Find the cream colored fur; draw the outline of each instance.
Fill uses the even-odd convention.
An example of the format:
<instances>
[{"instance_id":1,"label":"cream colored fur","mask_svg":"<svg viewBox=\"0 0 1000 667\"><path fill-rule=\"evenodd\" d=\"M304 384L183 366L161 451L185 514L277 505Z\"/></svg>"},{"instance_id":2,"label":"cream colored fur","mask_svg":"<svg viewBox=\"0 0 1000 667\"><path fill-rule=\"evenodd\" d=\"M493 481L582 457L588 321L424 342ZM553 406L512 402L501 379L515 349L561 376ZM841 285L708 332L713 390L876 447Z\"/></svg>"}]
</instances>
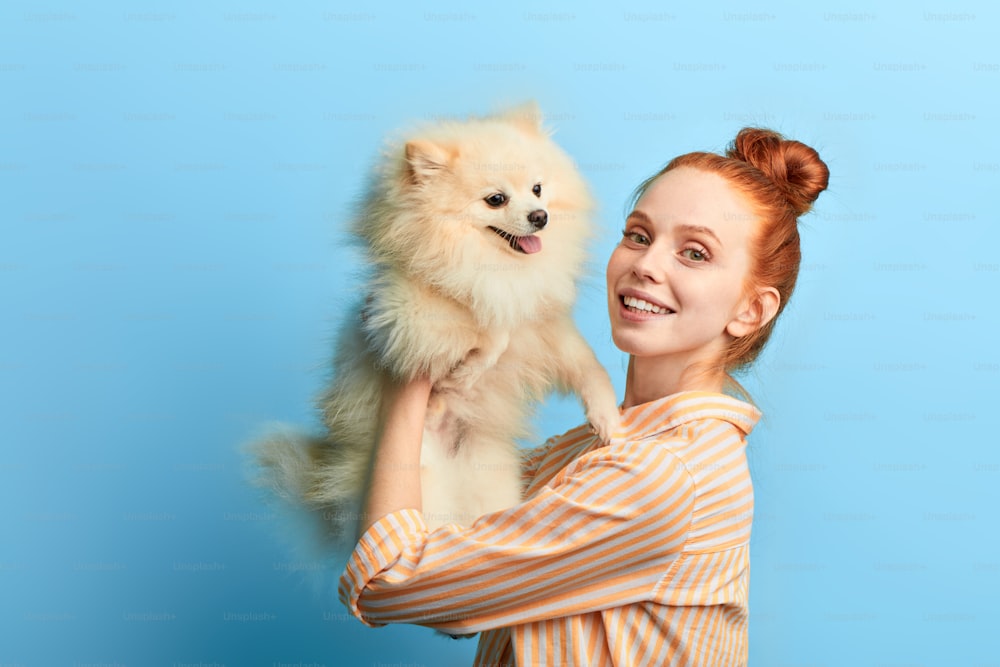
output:
<instances>
[{"instance_id":1,"label":"cream colored fur","mask_svg":"<svg viewBox=\"0 0 1000 667\"><path fill-rule=\"evenodd\" d=\"M432 529L447 523L470 524L477 516L517 504L521 493L519 456L514 441L531 436L528 423L533 404L552 389L576 392L585 404L588 419L602 437L617 425L618 413L611 381L572 322L571 312L591 230L591 198L571 159L543 132L537 107L528 104L499 116L438 123L422 129L387 152L352 228L368 249L371 277L359 290L361 299L339 334L330 386L319 401L327 433L310 438L281 435L263 440L256 449L266 485L317 512L330 536L352 540L377 428L383 382L388 376L404 379L426 372L434 383L422 448L421 471L424 516ZM543 245L538 253L521 254L488 227L495 226L517 237L533 233L528 213L544 209L549 221L537 234ZM493 209L483 199L499 191L510 197L505 206ZM540 197L532 191L540 183Z\"/></svg>"}]
</instances>

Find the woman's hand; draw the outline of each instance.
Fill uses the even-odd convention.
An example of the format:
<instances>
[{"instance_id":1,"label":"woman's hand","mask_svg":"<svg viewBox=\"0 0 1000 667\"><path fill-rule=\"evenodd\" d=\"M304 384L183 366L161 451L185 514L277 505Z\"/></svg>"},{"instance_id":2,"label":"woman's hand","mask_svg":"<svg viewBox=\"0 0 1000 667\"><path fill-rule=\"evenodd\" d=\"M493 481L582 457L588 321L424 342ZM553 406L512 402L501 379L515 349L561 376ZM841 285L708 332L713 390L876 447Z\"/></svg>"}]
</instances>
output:
<instances>
[{"instance_id":1,"label":"woman's hand","mask_svg":"<svg viewBox=\"0 0 1000 667\"><path fill-rule=\"evenodd\" d=\"M359 526L361 534L385 515L403 509L414 509L421 510L420 455L424 424L432 382L426 377L419 377L401 385L387 379L383 392L381 428L378 433L365 503Z\"/></svg>"}]
</instances>

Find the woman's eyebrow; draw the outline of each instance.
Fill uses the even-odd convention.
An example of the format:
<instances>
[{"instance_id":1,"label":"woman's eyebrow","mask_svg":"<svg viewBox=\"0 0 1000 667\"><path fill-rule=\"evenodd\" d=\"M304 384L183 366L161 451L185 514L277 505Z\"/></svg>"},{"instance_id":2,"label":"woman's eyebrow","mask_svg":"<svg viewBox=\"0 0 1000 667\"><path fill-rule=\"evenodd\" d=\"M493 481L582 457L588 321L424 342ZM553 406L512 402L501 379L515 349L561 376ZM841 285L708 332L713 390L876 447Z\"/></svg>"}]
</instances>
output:
<instances>
[{"instance_id":1,"label":"woman's eyebrow","mask_svg":"<svg viewBox=\"0 0 1000 667\"><path fill-rule=\"evenodd\" d=\"M647 224L652 224L652 221L650 217L642 211L637 209L633 209L627 217L627 221L634 218L639 218L643 222Z\"/></svg>"},{"instance_id":2,"label":"woman's eyebrow","mask_svg":"<svg viewBox=\"0 0 1000 667\"><path fill-rule=\"evenodd\" d=\"M722 242L712 229L704 226L687 224L682 224L677 227L677 231L685 231L691 233L700 233L709 236L721 247L723 246Z\"/></svg>"}]
</instances>

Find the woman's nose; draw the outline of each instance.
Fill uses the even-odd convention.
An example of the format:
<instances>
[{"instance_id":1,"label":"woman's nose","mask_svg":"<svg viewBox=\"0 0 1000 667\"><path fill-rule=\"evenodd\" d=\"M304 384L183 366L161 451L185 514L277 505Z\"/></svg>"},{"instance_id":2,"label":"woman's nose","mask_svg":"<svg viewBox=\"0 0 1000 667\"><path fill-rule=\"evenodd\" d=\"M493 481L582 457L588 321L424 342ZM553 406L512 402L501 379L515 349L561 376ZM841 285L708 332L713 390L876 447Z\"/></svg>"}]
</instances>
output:
<instances>
[{"instance_id":1,"label":"woman's nose","mask_svg":"<svg viewBox=\"0 0 1000 667\"><path fill-rule=\"evenodd\" d=\"M632 272L638 278L656 283L663 282L666 273L667 259L659 249L655 249L652 246L635 258L632 267Z\"/></svg>"}]
</instances>

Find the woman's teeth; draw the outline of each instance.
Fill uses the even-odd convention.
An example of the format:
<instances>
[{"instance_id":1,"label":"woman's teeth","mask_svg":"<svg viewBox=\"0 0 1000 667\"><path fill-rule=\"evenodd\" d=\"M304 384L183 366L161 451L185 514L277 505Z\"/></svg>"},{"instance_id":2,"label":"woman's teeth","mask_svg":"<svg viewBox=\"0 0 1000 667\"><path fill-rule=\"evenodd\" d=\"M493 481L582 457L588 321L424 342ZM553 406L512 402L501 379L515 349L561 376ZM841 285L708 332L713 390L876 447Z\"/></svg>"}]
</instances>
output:
<instances>
[{"instance_id":1,"label":"woman's teeth","mask_svg":"<svg viewBox=\"0 0 1000 667\"><path fill-rule=\"evenodd\" d=\"M664 314L674 312L669 309L651 304L641 299L629 296L624 296L623 299L624 304L628 307L636 310L649 312L657 314Z\"/></svg>"}]
</instances>

